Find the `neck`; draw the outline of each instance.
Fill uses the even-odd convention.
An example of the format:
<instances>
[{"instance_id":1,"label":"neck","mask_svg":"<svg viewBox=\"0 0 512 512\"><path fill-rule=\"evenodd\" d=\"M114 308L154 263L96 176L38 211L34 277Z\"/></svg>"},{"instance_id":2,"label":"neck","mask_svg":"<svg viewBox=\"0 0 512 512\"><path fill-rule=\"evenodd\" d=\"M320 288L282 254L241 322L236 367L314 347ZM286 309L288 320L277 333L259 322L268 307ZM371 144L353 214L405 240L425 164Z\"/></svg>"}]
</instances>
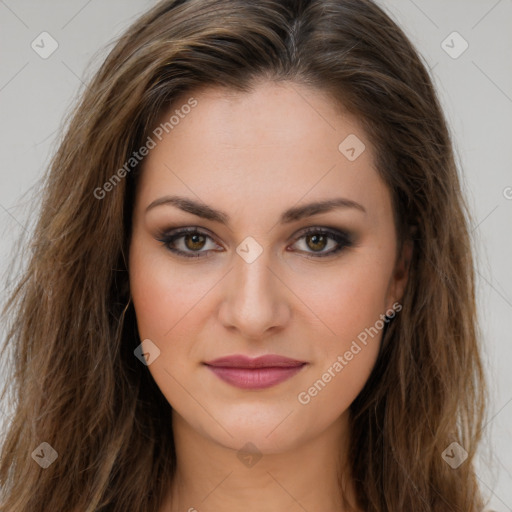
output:
<instances>
[{"instance_id":1,"label":"neck","mask_svg":"<svg viewBox=\"0 0 512 512\"><path fill-rule=\"evenodd\" d=\"M285 452L265 453L237 450L222 445L210 438L205 437L189 426L181 416L173 412L173 428L177 460L177 471L169 490L162 512L254 512L264 510L271 512L315 510L323 510L331 512L345 512L356 510L353 489L348 474L346 460L348 444L348 413L343 415L316 438L303 441Z\"/></svg>"}]
</instances>

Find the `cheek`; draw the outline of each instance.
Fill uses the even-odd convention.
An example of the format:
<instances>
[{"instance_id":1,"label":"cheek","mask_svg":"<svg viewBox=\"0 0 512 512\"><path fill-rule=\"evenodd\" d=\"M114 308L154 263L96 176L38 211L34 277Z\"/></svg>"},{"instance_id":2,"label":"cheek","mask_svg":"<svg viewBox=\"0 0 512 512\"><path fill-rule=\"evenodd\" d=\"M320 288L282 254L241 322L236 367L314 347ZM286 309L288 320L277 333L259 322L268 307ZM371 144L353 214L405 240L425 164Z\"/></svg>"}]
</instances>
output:
<instances>
[{"instance_id":1,"label":"cheek","mask_svg":"<svg viewBox=\"0 0 512 512\"><path fill-rule=\"evenodd\" d=\"M342 349L363 333L377 323L381 324L381 316L385 313L391 266L370 261L366 265L358 258L356 264L342 264L328 272L303 273L295 279L294 290L304 303L309 311L318 319L319 325L316 333L319 339L323 340L322 345L325 352L330 353Z\"/></svg>"},{"instance_id":2,"label":"cheek","mask_svg":"<svg viewBox=\"0 0 512 512\"><path fill-rule=\"evenodd\" d=\"M386 298L392 267L391 257L384 261L381 254L380 262L369 257L365 263L359 257L356 264L339 265L334 272L324 275L317 273L314 278L315 286L311 286L311 279L302 278L297 284L298 288L297 293L321 322L308 333L315 338L310 342L315 345L316 361L309 371L308 379L297 398L299 403L307 407L318 422L331 420L348 408L364 386L373 368L379 352L383 330L386 324L384 320Z\"/></svg>"},{"instance_id":3,"label":"cheek","mask_svg":"<svg viewBox=\"0 0 512 512\"><path fill-rule=\"evenodd\" d=\"M130 287L136 313L138 326L141 337L154 338L163 342L169 336L175 337L176 330L187 323L193 315L194 309L204 298L215 283L214 276L208 273L199 278L192 265L188 267L170 264L169 257L164 250L148 250L135 238L130 251Z\"/></svg>"},{"instance_id":4,"label":"cheek","mask_svg":"<svg viewBox=\"0 0 512 512\"><path fill-rule=\"evenodd\" d=\"M130 252L130 285L136 316L139 335L141 340L150 339L158 348L161 354L147 367L154 380L172 407L178 410L187 410L191 407L187 394L183 392L182 385L186 385L196 396L200 396L201 390L197 390L191 386L188 379L192 368L190 362L198 358L194 352L197 348L191 341L197 338L198 323L194 321L194 314L200 310L201 302L214 284L208 277L200 279L190 270L170 264L168 256L162 251L147 250L145 244L134 236Z\"/></svg>"}]
</instances>

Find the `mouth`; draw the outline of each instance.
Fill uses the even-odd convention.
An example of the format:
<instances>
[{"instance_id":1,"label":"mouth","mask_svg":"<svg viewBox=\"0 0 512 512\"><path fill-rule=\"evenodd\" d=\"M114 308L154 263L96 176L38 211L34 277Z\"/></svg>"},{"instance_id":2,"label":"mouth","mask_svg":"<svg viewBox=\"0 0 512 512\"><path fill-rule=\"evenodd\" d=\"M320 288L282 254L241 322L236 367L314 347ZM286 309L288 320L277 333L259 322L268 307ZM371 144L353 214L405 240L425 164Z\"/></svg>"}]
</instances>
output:
<instances>
[{"instance_id":1,"label":"mouth","mask_svg":"<svg viewBox=\"0 0 512 512\"><path fill-rule=\"evenodd\" d=\"M243 389L262 389L274 386L292 377L309 363L276 355L267 355L256 358L251 358L241 355L234 355L217 359L204 363L209 370L222 380L236 387Z\"/></svg>"}]
</instances>

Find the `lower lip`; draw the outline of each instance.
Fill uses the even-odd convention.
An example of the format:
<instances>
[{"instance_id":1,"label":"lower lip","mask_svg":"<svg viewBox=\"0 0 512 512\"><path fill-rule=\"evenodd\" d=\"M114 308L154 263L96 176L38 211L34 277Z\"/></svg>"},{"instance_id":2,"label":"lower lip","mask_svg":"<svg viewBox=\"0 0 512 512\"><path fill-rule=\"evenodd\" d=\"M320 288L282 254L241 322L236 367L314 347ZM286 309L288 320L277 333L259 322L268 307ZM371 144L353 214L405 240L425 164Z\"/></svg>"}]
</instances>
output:
<instances>
[{"instance_id":1,"label":"lower lip","mask_svg":"<svg viewBox=\"0 0 512 512\"><path fill-rule=\"evenodd\" d=\"M306 364L292 367L270 367L249 369L245 368L217 367L207 365L210 370L221 379L230 384L239 388L246 389L264 389L278 384L290 378L299 372Z\"/></svg>"}]
</instances>

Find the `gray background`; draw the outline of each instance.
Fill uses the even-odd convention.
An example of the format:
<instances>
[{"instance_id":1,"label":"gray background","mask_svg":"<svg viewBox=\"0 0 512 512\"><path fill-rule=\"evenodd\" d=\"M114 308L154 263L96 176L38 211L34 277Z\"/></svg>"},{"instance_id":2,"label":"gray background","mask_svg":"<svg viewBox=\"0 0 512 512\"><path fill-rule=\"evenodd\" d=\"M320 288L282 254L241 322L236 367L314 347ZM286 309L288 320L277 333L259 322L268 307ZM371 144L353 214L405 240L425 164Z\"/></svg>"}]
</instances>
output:
<instances>
[{"instance_id":1,"label":"gray background","mask_svg":"<svg viewBox=\"0 0 512 512\"><path fill-rule=\"evenodd\" d=\"M453 134L458 160L463 171L463 183L474 218L472 233L477 251L478 303L484 341L484 355L492 398L491 408L478 465L478 476L483 489L491 499L490 506L498 511L512 511L512 373L510 369L512 358L512 257L512 168L512 0L380 0L379 2L404 29L423 56L432 73ZM106 55L110 44L139 14L155 3L148 0L47 0L43 2L24 0L0 0L0 109L1 167L0 207L1 301L5 298L16 269L8 269L7 262L17 238L23 234L27 242L37 206L39 181L57 144L58 132L78 93ZM30 45L44 30L58 42L58 49L46 59L41 58ZM465 40L469 47L458 57ZM450 36L455 31L462 36Z\"/></svg>"}]
</instances>

